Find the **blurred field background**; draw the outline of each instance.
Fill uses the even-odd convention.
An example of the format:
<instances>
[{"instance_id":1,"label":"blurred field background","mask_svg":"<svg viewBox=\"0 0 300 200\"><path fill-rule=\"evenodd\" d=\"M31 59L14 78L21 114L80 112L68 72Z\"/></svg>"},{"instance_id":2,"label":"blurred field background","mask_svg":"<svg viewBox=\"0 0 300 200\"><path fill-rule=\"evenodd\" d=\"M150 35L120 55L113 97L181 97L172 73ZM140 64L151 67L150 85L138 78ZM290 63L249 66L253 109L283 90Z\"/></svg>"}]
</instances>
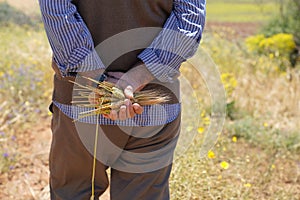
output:
<instances>
[{"instance_id":1,"label":"blurred field background","mask_svg":"<svg viewBox=\"0 0 300 200\"><path fill-rule=\"evenodd\" d=\"M189 86L183 85L183 122L181 139L170 182L172 199L184 200L189 199L197 200L216 199L245 199L296 200L300 199L300 68L299 53L295 52L299 45L300 20L293 20L300 11L298 7L287 7L287 1L273 0L215 0L207 2L207 24L199 53L205 50L219 68L227 97L227 112L226 123L217 143L205 158L199 159L199 151L210 122L210 97L205 84L205 80L199 79L192 67L184 63L181 70L183 78L191 81ZM13 199L34 199L38 200L49 199L48 188L48 153L51 136L50 124L51 115L47 109L51 99L53 73L50 65L51 53L40 18L37 0L1 0L0 6L0 199L6 200ZM195 137L186 145L185 138L191 136ZM285 17L286 13L297 13L291 17ZM187 105L197 105L197 110ZM189 92L192 88L194 92L192 96Z\"/></svg>"}]
</instances>

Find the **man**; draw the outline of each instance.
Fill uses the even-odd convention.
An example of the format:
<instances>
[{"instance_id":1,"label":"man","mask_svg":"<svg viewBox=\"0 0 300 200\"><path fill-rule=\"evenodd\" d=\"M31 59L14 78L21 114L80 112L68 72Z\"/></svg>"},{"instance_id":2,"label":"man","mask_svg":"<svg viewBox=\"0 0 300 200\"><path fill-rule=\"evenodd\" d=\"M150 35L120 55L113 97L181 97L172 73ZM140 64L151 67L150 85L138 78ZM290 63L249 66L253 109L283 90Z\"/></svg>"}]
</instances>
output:
<instances>
[{"instance_id":1,"label":"man","mask_svg":"<svg viewBox=\"0 0 300 200\"><path fill-rule=\"evenodd\" d=\"M54 82L53 103L49 108L53 111L52 126L53 137L50 154L50 181L51 199L70 199L75 200L88 199L91 195L91 175L93 159L91 140L95 139L95 124L100 124L101 136L98 141L98 146L95 182L95 200L108 188L107 168L111 166L111 174L110 195L112 200L165 200L169 199L169 190L168 181L171 169L172 158L180 127L180 115L178 71L181 63L194 54L199 44L205 23L205 0L93 0L89 1L71 0L39 0L41 10L46 32L53 52L53 59L52 66L55 72ZM75 81L81 75L113 82L123 88L126 100L119 110L112 110L110 114L102 116L96 119L83 119L75 124L74 120L78 117L79 108L71 104L74 85L69 80ZM143 107L136 103L132 104L130 100L133 96L133 92L149 88L162 90L172 98L169 102L159 107Z\"/></svg>"}]
</instances>

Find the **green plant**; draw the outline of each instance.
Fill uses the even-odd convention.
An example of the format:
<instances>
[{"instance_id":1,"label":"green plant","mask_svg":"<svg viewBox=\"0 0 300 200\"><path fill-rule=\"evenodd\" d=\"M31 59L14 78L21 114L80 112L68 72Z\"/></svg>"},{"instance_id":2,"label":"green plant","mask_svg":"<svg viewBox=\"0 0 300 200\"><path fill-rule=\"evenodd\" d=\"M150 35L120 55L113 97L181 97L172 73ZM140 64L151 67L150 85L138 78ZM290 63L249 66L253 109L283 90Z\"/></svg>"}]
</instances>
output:
<instances>
[{"instance_id":1,"label":"green plant","mask_svg":"<svg viewBox=\"0 0 300 200\"><path fill-rule=\"evenodd\" d=\"M235 119L235 116L237 112L237 109L235 105L235 102L232 96L234 91L237 86L237 82L236 78L235 78L233 73L224 73L222 74L221 75L221 80L225 89L227 98L226 107L226 114L231 120Z\"/></svg>"},{"instance_id":2,"label":"green plant","mask_svg":"<svg viewBox=\"0 0 300 200\"><path fill-rule=\"evenodd\" d=\"M300 136L298 131L286 131L274 128L267 123L260 119L256 119L250 116L248 116L242 119L234 121L234 123L228 124L225 129L230 133L231 137L234 136L238 138L243 138L247 141L261 148L270 149L277 149L293 151L298 152L300 149Z\"/></svg>"},{"instance_id":3,"label":"green plant","mask_svg":"<svg viewBox=\"0 0 300 200\"><path fill-rule=\"evenodd\" d=\"M300 1L296 0L289 0L287 1L281 1L280 10L280 14L275 16L267 25L263 27L262 32L263 33L267 36L271 36L275 34L282 33L286 33L293 34L297 45L300 45Z\"/></svg>"},{"instance_id":4,"label":"green plant","mask_svg":"<svg viewBox=\"0 0 300 200\"><path fill-rule=\"evenodd\" d=\"M271 59L275 58L276 59L280 62L279 66L282 71L286 71L286 66L289 65L287 61L289 61L291 66L293 65L292 60L291 62L290 57L294 52L296 48L296 44L294 40L294 38L292 34L279 33L269 37L264 37L266 36L261 34L249 37L246 40L246 44L250 52L253 52L259 55L263 55L267 56Z\"/></svg>"},{"instance_id":5,"label":"green plant","mask_svg":"<svg viewBox=\"0 0 300 200\"><path fill-rule=\"evenodd\" d=\"M33 23L32 19L22 12L11 6L8 3L4 2L0 2L0 25L6 25L10 23L12 23L20 25L25 25L25 24L29 25L33 25Z\"/></svg>"},{"instance_id":6,"label":"green plant","mask_svg":"<svg viewBox=\"0 0 300 200\"><path fill-rule=\"evenodd\" d=\"M254 36L248 37L246 40L246 44L249 50L257 53L264 54L268 55L272 53L277 56L287 56L291 53L293 52L296 47L296 45L294 41L294 38L292 34L279 33L269 37L265 37L265 36L261 34Z\"/></svg>"},{"instance_id":7,"label":"green plant","mask_svg":"<svg viewBox=\"0 0 300 200\"><path fill-rule=\"evenodd\" d=\"M289 59L293 67L295 67L297 62L299 59L300 34L300 1L296 0L288 0L287 2L285 1L281 1L280 8L280 14L275 16L266 26L264 26L261 32L265 34L267 36L271 36L280 33L286 33L291 34L294 36L294 40L299 48L295 48L293 52L289 55Z\"/></svg>"},{"instance_id":8,"label":"green plant","mask_svg":"<svg viewBox=\"0 0 300 200\"><path fill-rule=\"evenodd\" d=\"M41 30L31 30L26 27L10 24L4 27L0 27L0 87L0 172L6 171L13 166L17 155L17 145L15 140L22 131L35 122L43 116L47 116L47 109L51 96L51 84L52 73L49 61L50 55L45 36Z\"/></svg>"}]
</instances>

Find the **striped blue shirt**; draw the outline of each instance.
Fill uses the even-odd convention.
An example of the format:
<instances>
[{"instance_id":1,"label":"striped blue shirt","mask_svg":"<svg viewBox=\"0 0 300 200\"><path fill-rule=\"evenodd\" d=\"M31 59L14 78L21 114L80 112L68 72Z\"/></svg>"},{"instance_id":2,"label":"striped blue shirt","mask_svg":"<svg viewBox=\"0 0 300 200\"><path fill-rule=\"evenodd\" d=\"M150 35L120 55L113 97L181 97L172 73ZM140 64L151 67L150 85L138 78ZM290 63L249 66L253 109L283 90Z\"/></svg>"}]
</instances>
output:
<instances>
[{"instance_id":1,"label":"striped blue shirt","mask_svg":"<svg viewBox=\"0 0 300 200\"><path fill-rule=\"evenodd\" d=\"M141 114L125 120L116 120L114 121L103 117L102 115L98 116L94 115L85 117L81 117L79 114L91 110L91 108L82 107L70 105L65 105L58 102L54 101L54 105L56 105L64 114L70 118L74 119L79 122L92 124L96 124L98 119L98 124L105 125L133 126L158 126L166 124L176 119L180 112L180 104L162 104L158 105L144 106L144 112Z\"/></svg>"},{"instance_id":2,"label":"striped blue shirt","mask_svg":"<svg viewBox=\"0 0 300 200\"><path fill-rule=\"evenodd\" d=\"M148 70L161 82L170 82L179 75L179 68L182 63L196 52L201 38L205 22L205 14L206 0L173 0L173 9L169 17L165 23L163 29L157 37L153 40L152 44L137 56L144 62ZM45 28L49 42L53 52L53 58L63 76L69 76L77 72L82 72L100 69L106 69L95 49L92 37L86 25L77 10L76 6L72 4L72 0L39 0L40 7ZM176 111L179 106L169 105L164 105L171 108L166 109L169 113L178 114ZM65 113L71 109L66 105L60 105L60 109ZM170 115L170 119L175 118ZM110 122L102 122L109 124Z\"/></svg>"}]
</instances>

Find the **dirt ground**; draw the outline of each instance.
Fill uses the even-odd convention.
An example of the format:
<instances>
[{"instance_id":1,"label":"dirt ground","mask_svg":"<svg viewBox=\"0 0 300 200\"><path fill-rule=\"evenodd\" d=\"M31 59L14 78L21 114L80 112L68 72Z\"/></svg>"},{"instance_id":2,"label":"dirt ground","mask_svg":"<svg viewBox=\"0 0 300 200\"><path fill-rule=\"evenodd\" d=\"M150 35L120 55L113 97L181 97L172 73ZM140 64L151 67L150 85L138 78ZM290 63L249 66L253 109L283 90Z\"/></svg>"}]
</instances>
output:
<instances>
[{"instance_id":1,"label":"dirt ground","mask_svg":"<svg viewBox=\"0 0 300 200\"><path fill-rule=\"evenodd\" d=\"M261 26L261 24L250 22L240 22L236 23L232 22L207 22L206 24L205 31L211 32L215 32L217 33L220 29L222 32L226 32L230 33L228 34L226 39L246 38L248 36L256 34L259 29Z\"/></svg>"},{"instance_id":2,"label":"dirt ground","mask_svg":"<svg viewBox=\"0 0 300 200\"><path fill-rule=\"evenodd\" d=\"M0 200L50 200L49 187L49 183L48 179L49 175L48 164L48 158L51 140L51 132L50 128L51 118L42 118L40 123L35 127L30 130L26 131L22 134L18 134L17 141L19 147L18 151L19 151L20 156L15 168L7 173L0 175ZM110 195L106 192L100 200L108 200Z\"/></svg>"},{"instance_id":3,"label":"dirt ground","mask_svg":"<svg viewBox=\"0 0 300 200\"><path fill-rule=\"evenodd\" d=\"M6 200L7 199L49 199L47 195L48 187L48 178L49 174L48 167L48 156L50 144L51 137L50 124L50 119L42 119L42 121L37 127L30 130L26 131L22 134L18 134L16 141L18 144L18 153L20 156L16 165L14 169L0 176L1 183L0 186L0 199Z\"/></svg>"}]
</instances>

